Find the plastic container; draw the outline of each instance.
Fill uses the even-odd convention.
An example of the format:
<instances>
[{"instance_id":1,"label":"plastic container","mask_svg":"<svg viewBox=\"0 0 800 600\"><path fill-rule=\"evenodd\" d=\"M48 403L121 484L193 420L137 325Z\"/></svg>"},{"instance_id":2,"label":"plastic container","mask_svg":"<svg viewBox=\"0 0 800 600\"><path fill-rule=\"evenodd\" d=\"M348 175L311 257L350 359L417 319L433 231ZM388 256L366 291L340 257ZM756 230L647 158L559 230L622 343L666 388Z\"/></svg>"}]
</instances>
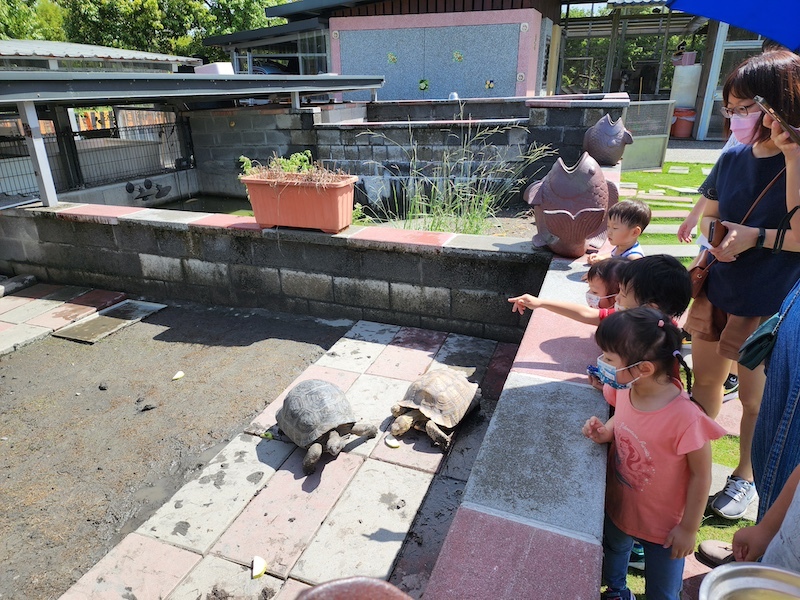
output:
<instances>
[{"instance_id":1,"label":"plastic container","mask_svg":"<svg viewBox=\"0 0 800 600\"><path fill-rule=\"evenodd\" d=\"M699 592L699 600L790 600L800 597L800 575L790 571L757 563L738 563L734 562L719 566L706 575L702 582Z\"/></svg>"},{"instance_id":2,"label":"plastic container","mask_svg":"<svg viewBox=\"0 0 800 600\"><path fill-rule=\"evenodd\" d=\"M673 55L672 62L674 66L685 65L694 65L696 60L696 51L687 51L679 54Z\"/></svg>"},{"instance_id":3,"label":"plastic container","mask_svg":"<svg viewBox=\"0 0 800 600\"><path fill-rule=\"evenodd\" d=\"M696 110L693 108L681 108L675 107L673 115L670 136L676 138L683 139L691 137L695 119L696 119Z\"/></svg>"}]
</instances>

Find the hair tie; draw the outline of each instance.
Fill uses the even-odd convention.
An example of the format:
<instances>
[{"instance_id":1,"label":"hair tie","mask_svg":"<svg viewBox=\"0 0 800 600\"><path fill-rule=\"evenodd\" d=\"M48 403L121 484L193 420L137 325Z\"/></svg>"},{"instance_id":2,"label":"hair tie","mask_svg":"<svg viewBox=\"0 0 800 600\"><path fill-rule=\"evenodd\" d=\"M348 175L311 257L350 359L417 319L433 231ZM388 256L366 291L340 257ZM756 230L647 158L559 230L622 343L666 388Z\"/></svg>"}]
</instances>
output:
<instances>
[{"instance_id":1,"label":"hair tie","mask_svg":"<svg viewBox=\"0 0 800 600\"><path fill-rule=\"evenodd\" d=\"M659 319L657 323L657 327L662 328L664 327L664 321L661 319Z\"/></svg>"},{"instance_id":2,"label":"hair tie","mask_svg":"<svg viewBox=\"0 0 800 600\"><path fill-rule=\"evenodd\" d=\"M680 350L676 350L671 354L675 357L678 358L682 355Z\"/></svg>"}]
</instances>

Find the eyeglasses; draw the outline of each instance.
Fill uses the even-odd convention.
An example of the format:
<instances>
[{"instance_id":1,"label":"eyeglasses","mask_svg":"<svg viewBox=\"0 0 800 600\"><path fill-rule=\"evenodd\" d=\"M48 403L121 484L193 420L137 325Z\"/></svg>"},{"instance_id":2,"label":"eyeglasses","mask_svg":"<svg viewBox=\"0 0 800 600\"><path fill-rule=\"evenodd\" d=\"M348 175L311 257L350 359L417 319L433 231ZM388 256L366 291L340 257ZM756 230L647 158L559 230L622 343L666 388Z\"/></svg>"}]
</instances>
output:
<instances>
[{"instance_id":1,"label":"eyeglasses","mask_svg":"<svg viewBox=\"0 0 800 600\"><path fill-rule=\"evenodd\" d=\"M754 103L746 106L739 106L731 108L726 107L722 107L720 110L721 114L726 118L730 118L735 115L741 116L743 117L748 115L750 109L757 105Z\"/></svg>"}]
</instances>

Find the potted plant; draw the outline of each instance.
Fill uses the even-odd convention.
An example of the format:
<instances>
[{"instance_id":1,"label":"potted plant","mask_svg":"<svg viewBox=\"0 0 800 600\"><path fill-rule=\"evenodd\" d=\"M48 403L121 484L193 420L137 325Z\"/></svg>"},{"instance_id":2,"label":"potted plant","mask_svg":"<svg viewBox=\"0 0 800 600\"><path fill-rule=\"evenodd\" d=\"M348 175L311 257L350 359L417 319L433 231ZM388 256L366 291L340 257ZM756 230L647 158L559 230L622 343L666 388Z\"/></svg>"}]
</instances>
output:
<instances>
[{"instance_id":1,"label":"potted plant","mask_svg":"<svg viewBox=\"0 0 800 600\"><path fill-rule=\"evenodd\" d=\"M340 172L333 171L313 162L310 150L305 151L285 158L274 156L266 166L257 163L244 156L240 157L243 170L240 180L245 184L256 222L264 228L279 226L319 229L327 233L337 233L351 224L353 207L354 185L359 177Z\"/></svg>"}]
</instances>

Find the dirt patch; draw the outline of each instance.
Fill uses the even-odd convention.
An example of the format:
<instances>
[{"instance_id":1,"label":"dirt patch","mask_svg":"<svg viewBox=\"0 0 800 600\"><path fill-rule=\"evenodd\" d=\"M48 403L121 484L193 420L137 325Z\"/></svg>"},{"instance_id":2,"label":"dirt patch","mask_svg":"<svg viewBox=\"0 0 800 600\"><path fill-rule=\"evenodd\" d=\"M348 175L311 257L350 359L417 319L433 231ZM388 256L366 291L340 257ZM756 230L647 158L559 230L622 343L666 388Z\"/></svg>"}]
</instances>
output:
<instances>
[{"instance_id":1,"label":"dirt patch","mask_svg":"<svg viewBox=\"0 0 800 600\"><path fill-rule=\"evenodd\" d=\"M343 335L351 323L329 323L277 313L194 306L172 306L91 346L51 337L0 358L0 532L0 599L41 600L59 597L125 535L137 527L213 457L225 442L247 425L271 400ZM182 379L171 380L178 370L186 373Z\"/></svg>"},{"instance_id":2,"label":"dirt patch","mask_svg":"<svg viewBox=\"0 0 800 600\"><path fill-rule=\"evenodd\" d=\"M526 203L519 201L497 212L495 216L489 220L489 228L487 235L509 237L517 237L531 239L536 233L536 228L533 213L533 209Z\"/></svg>"}]
</instances>

